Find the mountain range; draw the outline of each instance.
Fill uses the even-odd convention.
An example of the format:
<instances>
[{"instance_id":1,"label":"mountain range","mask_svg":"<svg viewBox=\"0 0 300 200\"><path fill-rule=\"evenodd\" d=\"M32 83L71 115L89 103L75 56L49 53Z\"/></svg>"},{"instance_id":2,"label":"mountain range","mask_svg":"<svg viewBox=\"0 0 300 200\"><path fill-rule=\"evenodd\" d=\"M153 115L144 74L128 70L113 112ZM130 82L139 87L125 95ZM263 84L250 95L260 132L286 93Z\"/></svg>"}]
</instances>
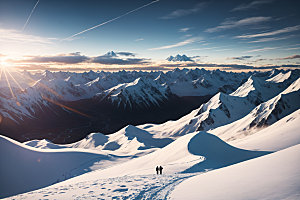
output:
<instances>
[{"instance_id":1,"label":"mountain range","mask_svg":"<svg viewBox=\"0 0 300 200\"><path fill-rule=\"evenodd\" d=\"M296 89L289 89L288 92L282 93L294 82L299 78L299 70L284 71L278 70L263 72L234 73L217 70L209 71L202 69L177 69L165 73L160 71L146 72L141 71L97 72L90 71L82 73L64 72L47 72L32 74L26 71L22 72L23 79L20 83L22 90L12 81L12 87L15 97L11 96L5 80L0 80L0 113L2 121L0 125L0 132L5 135L21 141L26 141L34 139L46 139L58 143L68 143L75 142L86 137L90 132L99 132L106 134L115 132L128 125L137 125L149 127L149 131L155 130L157 135L163 127L174 123L174 129L163 133L169 137L175 137L189 131L207 131L233 122L244 117L254 109L261 111L267 106L263 102L274 101L272 105L278 104L270 117L253 120L249 127L259 127L272 123L299 107L287 105L286 101L297 101L298 95ZM140 125L140 124L154 123L158 125ZM284 109L290 109L287 113L283 112Z\"/></svg>"}]
</instances>

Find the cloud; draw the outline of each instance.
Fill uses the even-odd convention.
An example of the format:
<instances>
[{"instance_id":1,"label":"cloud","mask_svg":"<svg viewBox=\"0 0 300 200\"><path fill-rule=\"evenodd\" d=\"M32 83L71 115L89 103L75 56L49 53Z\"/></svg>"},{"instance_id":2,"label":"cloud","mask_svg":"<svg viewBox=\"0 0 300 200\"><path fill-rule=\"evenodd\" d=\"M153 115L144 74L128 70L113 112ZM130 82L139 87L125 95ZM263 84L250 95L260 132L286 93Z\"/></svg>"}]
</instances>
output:
<instances>
[{"instance_id":1,"label":"cloud","mask_svg":"<svg viewBox=\"0 0 300 200\"><path fill-rule=\"evenodd\" d=\"M288 39L292 37L294 37L294 35L289 35L291 36L280 37L276 37L262 38L255 40L247 42L249 43L255 43L266 42L275 41Z\"/></svg>"},{"instance_id":2,"label":"cloud","mask_svg":"<svg viewBox=\"0 0 300 200\"><path fill-rule=\"evenodd\" d=\"M248 53L255 52L260 52L272 50L279 48L277 47L263 47L265 48L260 48L247 51Z\"/></svg>"},{"instance_id":3,"label":"cloud","mask_svg":"<svg viewBox=\"0 0 300 200\"><path fill-rule=\"evenodd\" d=\"M135 40L136 42L143 41L145 39L143 38L139 38Z\"/></svg>"},{"instance_id":4,"label":"cloud","mask_svg":"<svg viewBox=\"0 0 300 200\"><path fill-rule=\"evenodd\" d=\"M19 62L36 63L53 63L72 64L76 64L84 62L89 60L90 58L86 56L81 55L80 52L75 52L77 53L63 54L52 56L31 56L31 58L29 59L23 60Z\"/></svg>"},{"instance_id":5,"label":"cloud","mask_svg":"<svg viewBox=\"0 0 300 200\"><path fill-rule=\"evenodd\" d=\"M219 31L228 29L237 28L243 26L247 26L256 24L264 22L269 21L273 18L269 17L265 17L259 16L261 17L251 17L242 19L237 21L231 20L226 20L223 22L218 26L211 28L206 29L205 32L209 32L210 33Z\"/></svg>"},{"instance_id":6,"label":"cloud","mask_svg":"<svg viewBox=\"0 0 300 200\"><path fill-rule=\"evenodd\" d=\"M195 38L190 38L180 42L173 44L159 47L153 48L148 49L150 50L159 50L168 49L172 48L179 47L194 43L201 40L201 38L199 37L193 37Z\"/></svg>"},{"instance_id":7,"label":"cloud","mask_svg":"<svg viewBox=\"0 0 300 200\"><path fill-rule=\"evenodd\" d=\"M289 48L283 49L288 51L293 50L299 50L300 48L300 47L293 47Z\"/></svg>"},{"instance_id":8,"label":"cloud","mask_svg":"<svg viewBox=\"0 0 300 200\"><path fill-rule=\"evenodd\" d=\"M116 54L124 56L128 56L135 57L136 54L131 52L116 52Z\"/></svg>"},{"instance_id":9,"label":"cloud","mask_svg":"<svg viewBox=\"0 0 300 200\"><path fill-rule=\"evenodd\" d=\"M163 19L173 19L189 15L199 12L206 4L206 2L201 2L197 4L192 8L188 9L179 9L172 12L160 18Z\"/></svg>"},{"instance_id":10,"label":"cloud","mask_svg":"<svg viewBox=\"0 0 300 200\"><path fill-rule=\"evenodd\" d=\"M242 11L250 9L256 8L261 5L270 3L274 1L275 0L256 0L254 1L253 1L247 4L242 4L232 9L231 11Z\"/></svg>"},{"instance_id":11,"label":"cloud","mask_svg":"<svg viewBox=\"0 0 300 200\"><path fill-rule=\"evenodd\" d=\"M25 34L19 31L11 29L6 29L0 28L0 41L3 42L9 42L28 43L32 43L47 44L51 44L53 40L57 40L54 38L46 38L38 36L31 35Z\"/></svg>"},{"instance_id":12,"label":"cloud","mask_svg":"<svg viewBox=\"0 0 300 200\"><path fill-rule=\"evenodd\" d=\"M26 56L30 59L19 60L14 62L23 63L41 63L39 64L45 63L66 64L92 63L101 64L112 65L116 64L117 65L129 65L144 64L148 64L150 63L149 59L139 58L126 58L129 57L134 57L135 55L134 53L128 52L117 52L116 54L113 52L109 52L106 54L100 56L92 57L81 55L80 52L78 52L67 54L62 54L51 56ZM126 57L119 57L116 55L121 55Z\"/></svg>"},{"instance_id":13,"label":"cloud","mask_svg":"<svg viewBox=\"0 0 300 200\"><path fill-rule=\"evenodd\" d=\"M96 63L110 65L131 65L142 64L146 64L150 63L149 60L148 60L141 58L130 58L124 59L112 57L102 56L97 56L99 57L95 57L90 60L91 63Z\"/></svg>"},{"instance_id":14,"label":"cloud","mask_svg":"<svg viewBox=\"0 0 300 200\"><path fill-rule=\"evenodd\" d=\"M278 60L283 60L296 59L300 59L300 55L293 55L291 56L290 56L282 58L278 58Z\"/></svg>"},{"instance_id":15,"label":"cloud","mask_svg":"<svg viewBox=\"0 0 300 200\"><path fill-rule=\"evenodd\" d=\"M179 32L186 32L190 30L192 28L185 27L187 28L183 28L179 29Z\"/></svg>"},{"instance_id":16,"label":"cloud","mask_svg":"<svg viewBox=\"0 0 300 200\"><path fill-rule=\"evenodd\" d=\"M240 60L244 60L249 59L254 57L252 56L242 56L238 57L232 57L228 59Z\"/></svg>"},{"instance_id":17,"label":"cloud","mask_svg":"<svg viewBox=\"0 0 300 200\"><path fill-rule=\"evenodd\" d=\"M294 26L288 27L274 31L262 33L256 34L252 34L246 35L236 36L236 38L253 38L260 37L271 36L280 34L285 33L287 33L300 30L300 25L298 25Z\"/></svg>"}]
</instances>

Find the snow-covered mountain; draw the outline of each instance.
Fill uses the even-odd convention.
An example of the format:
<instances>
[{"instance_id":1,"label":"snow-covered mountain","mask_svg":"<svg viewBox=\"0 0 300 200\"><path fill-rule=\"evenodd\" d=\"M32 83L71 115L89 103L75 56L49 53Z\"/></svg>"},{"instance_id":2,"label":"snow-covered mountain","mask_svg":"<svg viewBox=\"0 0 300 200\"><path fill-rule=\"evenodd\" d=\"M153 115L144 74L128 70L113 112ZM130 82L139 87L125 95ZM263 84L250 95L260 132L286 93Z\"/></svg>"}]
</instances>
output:
<instances>
[{"instance_id":1,"label":"snow-covered mountain","mask_svg":"<svg viewBox=\"0 0 300 200\"><path fill-rule=\"evenodd\" d=\"M90 72L82 74L63 73L55 74L48 72L34 76L39 79L24 91L19 91L15 99L10 99L4 95L0 96L5 104L1 112L9 112L10 105L14 112L26 113L26 108L30 110L28 116L34 119L38 104L40 110L51 109L58 115L59 111L51 104L69 102L71 106L77 103L85 108L89 107L108 118L113 116L118 121L130 116L130 110L141 107L150 110L154 108L163 109L163 103L170 103L170 99L177 100L189 94L202 94L211 95L209 100L182 117L159 124L146 123L138 126L128 125L112 134L107 135L97 132L92 133L71 144L57 144L45 139L28 141L23 144L3 136L0 137L0 155L1 163L0 198L28 191L30 192L11 197L15 199L69 199L82 198L95 199L99 197L106 199L163 199L174 198L197 199L200 195L208 199L223 198L226 192L233 199L243 199L248 198L259 199L268 197L296 199L299 195L299 160L297 154L300 141L299 127L300 95L300 75L298 70L291 71L275 70L264 72L240 73L225 73L220 71L186 70L177 69L171 72L117 72L118 76L114 73L100 72ZM163 175L155 175L155 166L163 166ZM236 193L236 185L241 183L241 177L246 185L241 186L240 192ZM209 182L216 182L215 176L222 184L205 184ZM116 109L122 108L126 112L116 112L109 105ZM84 97L85 94L94 94L85 99L74 99ZM193 185L204 185L201 191ZM188 191L188 195L182 196L183 190ZM91 127L89 122L83 129ZM99 121L106 125L109 121ZM261 177L266 177L257 184ZM70 130L69 136L75 133ZM215 187L220 189L215 193ZM21 185L14 186L16 182ZM176 111L171 109L166 112ZM25 179L27 184L22 183ZM57 87L61 84L62 88Z\"/></svg>"},{"instance_id":2,"label":"snow-covered mountain","mask_svg":"<svg viewBox=\"0 0 300 200\"><path fill-rule=\"evenodd\" d=\"M178 54L174 57L175 56L170 56L166 59L167 61L178 62L178 61L180 62L184 62L189 61L193 62L193 60L189 57L183 54L184 55L180 55Z\"/></svg>"},{"instance_id":3,"label":"snow-covered mountain","mask_svg":"<svg viewBox=\"0 0 300 200\"><path fill-rule=\"evenodd\" d=\"M285 90L278 95L254 108L249 114L242 118L230 124L223 126L217 128L211 131L212 133L217 135L226 141L234 140L242 138L276 122L286 116L292 113L300 108L299 99L300 101L300 78L299 78L293 83Z\"/></svg>"},{"instance_id":4,"label":"snow-covered mountain","mask_svg":"<svg viewBox=\"0 0 300 200\"><path fill-rule=\"evenodd\" d=\"M230 139L229 135L235 138L238 132L245 134L249 134L251 131L261 127L270 125L285 116L300 108L298 102L300 101L299 90L300 85L299 78L295 80L296 76L290 79L280 82L282 85L263 84L263 80L269 76L265 77L251 77L235 91L229 95L220 92L211 98L207 103L203 104L197 109L193 111L189 114L175 121L171 121L161 124L150 124L140 125L139 127L157 135L159 137L175 138L191 132L203 130L212 132L226 141ZM293 79L295 81L288 85ZM228 137L223 137L228 133ZM217 130L210 131L210 130L215 129ZM263 102L258 105L259 102ZM254 85L254 80L256 80Z\"/></svg>"},{"instance_id":5,"label":"snow-covered mountain","mask_svg":"<svg viewBox=\"0 0 300 200\"><path fill-rule=\"evenodd\" d=\"M83 138L91 132L112 133L129 124L161 123L171 119L177 119L198 108L193 114L179 120L181 125L174 122L158 125L158 131L154 128L146 130L151 132L155 130L157 135L162 134L168 137L174 137L198 130L209 130L232 122L243 117L258 105L274 97L282 92L294 81L300 76L299 70L286 71L276 70L265 72L234 73L217 70L209 71L202 69L176 69L172 71L164 72L121 71L117 72L95 72L91 71L82 73L64 72L55 72L46 71L42 73L32 74L25 71L21 73L24 79L22 83L23 90L17 90L17 85L13 87L15 98L10 97L10 91L5 85L6 81L1 80L0 86L5 89L0 91L0 113L2 117L3 124L0 128L7 136L12 135L17 139L32 138L32 127L36 127L35 132L45 129L43 135L48 135L51 140L58 137L49 135L53 132L52 127L59 127L60 137L57 142L72 142ZM177 124L167 133L161 131L163 126L171 127L167 124ZM24 136L20 137L14 127L20 127L24 132ZM79 125L71 130L74 134L68 134L70 123ZM89 127L87 131L83 133L87 126ZM30 82L26 87L26 80ZM108 55L113 56L112 51ZM187 106L181 106L183 102Z\"/></svg>"},{"instance_id":6,"label":"snow-covered mountain","mask_svg":"<svg viewBox=\"0 0 300 200\"><path fill-rule=\"evenodd\" d=\"M167 101L168 97L172 95L169 88L166 86L161 85L156 82L152 80L142 78L138 78L132 82L128 83L123 83L113 87L101 93L97 94L101 99L107 98L108 99L119 107L121 106L125 108L129 106L132 110L135 107L143 106L144 107L150 107L153 105L159 106L161 102Z\"/></svg>"}]
</instances>

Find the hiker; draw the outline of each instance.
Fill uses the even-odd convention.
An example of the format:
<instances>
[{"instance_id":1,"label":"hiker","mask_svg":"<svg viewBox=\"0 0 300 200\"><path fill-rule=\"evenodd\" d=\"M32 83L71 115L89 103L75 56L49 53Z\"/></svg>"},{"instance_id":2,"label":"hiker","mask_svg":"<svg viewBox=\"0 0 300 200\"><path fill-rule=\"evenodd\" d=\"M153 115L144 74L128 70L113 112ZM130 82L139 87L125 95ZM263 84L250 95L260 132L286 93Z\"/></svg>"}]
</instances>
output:
<instances>
[{"instance_id":1,"label":"hiker","mask_svg":"<svg viewBox=\"0 0 300 200\"><path fill-rule=\"evenodd\" d=\"M159 168L160 167L156 166L156 173L159 174Z\"/></svg>"},{"instance_id":2,"label":"hiker","mask_svg":"<svg viewBox=\"0 0 300 200\"><path fill-rule=\"evenodd\" d=\"M163 167L161 165L159 168L160 174L162 174Z\"/></svg>"}]
</instances>

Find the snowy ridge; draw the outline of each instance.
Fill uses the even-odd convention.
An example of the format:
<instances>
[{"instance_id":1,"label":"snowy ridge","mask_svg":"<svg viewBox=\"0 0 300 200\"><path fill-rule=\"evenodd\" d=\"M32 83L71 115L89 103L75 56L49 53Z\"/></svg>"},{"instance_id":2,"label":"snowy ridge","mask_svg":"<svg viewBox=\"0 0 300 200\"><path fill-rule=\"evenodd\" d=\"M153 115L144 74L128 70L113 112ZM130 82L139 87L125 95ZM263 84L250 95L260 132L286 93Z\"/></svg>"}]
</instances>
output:
<instances>
[{"instance_id":1,"label":"snowy ridge","mask_svg":"<svg viewBox=\"0 0 300 200\"><path fill-rule=\"evenodd\" d=\"M132 82L120 84L107 90L102 93L98 94L99 96L103 95L114 103L116 103L118 106L123 105L124 107L128 107L132 108L135 104L144 106L149 107L151 104L159 106L161 102L168 99L168 96L170 96L170 92L168 87L163 86L153 81L141 78L138 78Z\"/></svg>"},{"instance_id":2,"label":"snowy ridge","mask_svg":"<svg viewBox=\"0 0 300 200\"><path fill-rule=\"evenodd\" d=\"M275 76L271 78L266 80L266 81L271 82L273 82L278 83L283 82L288 79L291 75L291 71L284 73L281 72Z\"/></svg>"},{"instance_id":3,"label":"snowy ridge","mask_svg":"<svg viewBox=\"0 0 300 200\"><path fill-rule=\"evenodd\" d=\"M223 126L217 128L211 131L210 132L221 137L224 141L234 140L238 138L242 138L249 134L255 132L256 130L272 124L286 116L292 113L300 108L299 102L300 98L299 81L300 78L293 83L284 91L278 95L271 99L259 105L251 111L248 115L230 124Z\"/></svg>"},{"instance_id":4,"label":"snowy ridge","mask_svg":"<svg viewBox=\"0 0 300 200\"><path fill-rule=\"evenodd\" d=\"M143 130L131 125L129 125L115 133L108 135L104 135L101 133L93 133L89 134L86 138L74 143L65 145L60 145L54 144L49 141L45 140L35 140L23 143L32 147L44 149L74 148L85 149L92 149L100 151L111 154L126 156L140 156L144 154L152 152L158 148L162 148L172 142L174 140L167 138L153 138L153 135L144 130Z\"/></svg>"}]
</instances>

